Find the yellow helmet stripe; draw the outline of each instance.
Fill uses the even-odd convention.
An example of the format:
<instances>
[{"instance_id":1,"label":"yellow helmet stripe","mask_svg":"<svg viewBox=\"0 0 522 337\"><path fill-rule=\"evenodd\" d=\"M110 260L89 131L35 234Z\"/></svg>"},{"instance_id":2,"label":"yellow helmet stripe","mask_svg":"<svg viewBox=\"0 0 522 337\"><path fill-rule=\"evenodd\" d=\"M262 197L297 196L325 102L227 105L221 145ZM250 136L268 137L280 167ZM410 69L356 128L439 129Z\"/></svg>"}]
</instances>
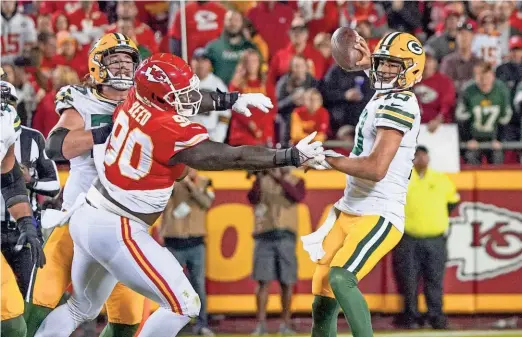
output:
<instances>
[{"instance_id":1,"label":"yellow helmet stripe","mask_svg":"<svg viewBox=\"0 0 522 337\"><path fill-rule=\"evenodd\" d=\"M381 49L385 51L389 51L389 49L393 41L394 40L402 33L400 32L395 32L388 34L383 40L383 41L380 47L378 48Z\"/></svg>"}]
</instances>

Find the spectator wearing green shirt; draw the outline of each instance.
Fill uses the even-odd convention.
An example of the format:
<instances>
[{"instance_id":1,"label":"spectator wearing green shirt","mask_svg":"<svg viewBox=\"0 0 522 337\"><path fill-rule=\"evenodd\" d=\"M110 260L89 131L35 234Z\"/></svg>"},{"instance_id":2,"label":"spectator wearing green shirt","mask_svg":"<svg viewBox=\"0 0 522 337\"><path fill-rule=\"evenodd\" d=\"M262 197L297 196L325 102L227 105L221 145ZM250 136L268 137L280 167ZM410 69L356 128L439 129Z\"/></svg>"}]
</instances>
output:
<instances>
[{"instance_id":1,"label":"spectator wearing green shirt","mask_svg":"<svg viewBox=\"0 0 522 337\"><path fill-rule=\"evenodd\" d=\"M214 74L220 78L228 85L235 71L236 66L243 52L248 49L253 49L258 51L257 47L251 42L244 38L242 32L244 24L243 16L237 10L229 10L225 15L223 32L220 38L212 41L206 46L207 51L206 54L211 61L214 70Z\"/></svg>"},{"instance_id":2,"label":"spectator wearing green shirt","mask_svg":"<svg viewBox=\"0 0 522 337\"><path fill-rule=\"evenodd\" d=\"M467 142L467 149L465 153L465 159L468 164L477 165L481 164L482 156L485 155L489 164L499 164L503 162L503 154L501 141L503 141L501 129L510 122L513 114L512 112L510 94L506 85L495 78L495 73L490 63L483 61L474 67L474 74L475 80L468 85L463 91L456 109L456 119L459 124L459 130L461 141ZM491 142L492 150L483 150L479 149L479 142Z\"/></svg>"}]
</instances>

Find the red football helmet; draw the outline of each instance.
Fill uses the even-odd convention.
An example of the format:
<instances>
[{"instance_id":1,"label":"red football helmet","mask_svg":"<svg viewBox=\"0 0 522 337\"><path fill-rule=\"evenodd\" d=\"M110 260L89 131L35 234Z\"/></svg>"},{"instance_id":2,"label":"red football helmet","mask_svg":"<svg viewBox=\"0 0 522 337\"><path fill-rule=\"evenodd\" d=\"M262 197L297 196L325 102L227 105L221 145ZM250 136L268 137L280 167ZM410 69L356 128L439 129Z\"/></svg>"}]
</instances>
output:
<instances>
[{"instance_id":1,"label":"red football helmet","mask_svg":"<svg viewBox=\"0 0 522 337\"><path fill-rule=\"evenodd\" d=\"M199 88L199 79L184 60L172 54L161 53L153 55L142 62L138 67L135 73L135 85L137 97L142 103L164 111L175 109L176 113L183 116L192 116L198 113L202 98Z\"/></svg>"}]
</instances>

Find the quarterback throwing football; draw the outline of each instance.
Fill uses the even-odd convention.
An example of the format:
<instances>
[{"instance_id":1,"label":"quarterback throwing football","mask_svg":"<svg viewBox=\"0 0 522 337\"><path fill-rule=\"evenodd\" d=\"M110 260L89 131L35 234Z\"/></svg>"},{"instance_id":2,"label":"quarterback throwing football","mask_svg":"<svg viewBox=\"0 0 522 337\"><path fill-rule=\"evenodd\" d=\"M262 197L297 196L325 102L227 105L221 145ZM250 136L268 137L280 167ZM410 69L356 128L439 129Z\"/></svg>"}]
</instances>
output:
<instances>
[{"instance_id":1,"label":"quarterback throwing football","mask_svg":"<svg viewBox=\"0 0 522 337\"><path fill-rule=\"evenodd\" d=\"M312 283L312 289L314 296L312 337L336 336L338 310L340 305L350 325L354 337L373 337L370 314L365 300L357 285L362 278L369 273L382 257L390 251L401 239L404 227L404 208L421 119L419 105L411 88L422 79L425 60L425 53L419 41L408 33L394 32L383 37L371 55L364 39L358 37L356 48L362 52L364 58L358 62L357 66L367 66L371 84L376 92L361 114L356 130L354 149L348 158L331 151L325 151L326 159L320 162L310 161L307 165L320 169L332 168L346 174L347 180L344 196L334 205L327 219L317 231L302 238L304 248L309 252L311 259L317 263Z\"/></svg>"}]
</instances>

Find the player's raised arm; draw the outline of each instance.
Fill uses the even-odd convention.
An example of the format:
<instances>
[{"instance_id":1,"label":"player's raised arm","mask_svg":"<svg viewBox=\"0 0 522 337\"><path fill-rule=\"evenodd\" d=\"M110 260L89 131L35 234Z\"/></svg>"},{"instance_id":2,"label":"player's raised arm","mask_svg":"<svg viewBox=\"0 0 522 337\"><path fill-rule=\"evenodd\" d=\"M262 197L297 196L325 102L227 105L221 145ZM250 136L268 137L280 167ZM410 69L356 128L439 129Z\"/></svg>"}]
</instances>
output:
<instances>
[{"instance_id":1,"label":"player's raised arm","mask_svg":"<svg viewBox=\"0 0 522 337\"><path fill-rule=\"evenodd\" d=\"M177 153L170 159L170 164L185 164L198 170L208 170L212 171L232 169L239 169L258 170L278 167L291 166L299 167L305 162L318 156L322 151L322 142L316 142L310 143L313 139L316 133L314 132L300 142L294 147L286 149L276 150L258 146L245 146L233 147L228 145L207 140Z\"/></svg>"}]
</instances>

